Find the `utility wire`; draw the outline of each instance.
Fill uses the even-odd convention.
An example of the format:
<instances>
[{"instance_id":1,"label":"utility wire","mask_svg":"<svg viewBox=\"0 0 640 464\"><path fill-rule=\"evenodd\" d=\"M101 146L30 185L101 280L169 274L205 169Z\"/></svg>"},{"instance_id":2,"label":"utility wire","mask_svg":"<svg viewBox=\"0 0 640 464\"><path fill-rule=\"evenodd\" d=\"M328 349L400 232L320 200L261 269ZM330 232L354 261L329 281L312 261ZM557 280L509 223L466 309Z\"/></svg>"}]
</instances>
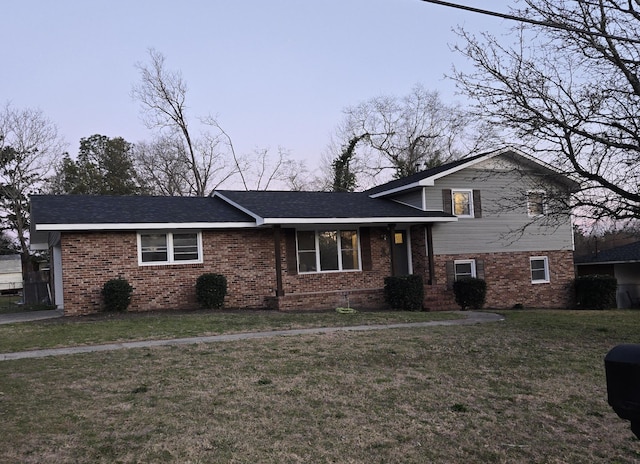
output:
<instances>
[{"instance_id":1,"label":"utility wire","mask_svg":"<svg viewBox=\"0 0 640 464\"><path fill-rule=\"evenodd\" d=\"M640 44L640 39L625 37L587 30L556 22L538 20L510 14L497 12L473 7L449 2L440 0L420 0L426 3L430 3L462 10L521 22L568 31L583 34L631 43Z\"/></svg>"}]
</instances>

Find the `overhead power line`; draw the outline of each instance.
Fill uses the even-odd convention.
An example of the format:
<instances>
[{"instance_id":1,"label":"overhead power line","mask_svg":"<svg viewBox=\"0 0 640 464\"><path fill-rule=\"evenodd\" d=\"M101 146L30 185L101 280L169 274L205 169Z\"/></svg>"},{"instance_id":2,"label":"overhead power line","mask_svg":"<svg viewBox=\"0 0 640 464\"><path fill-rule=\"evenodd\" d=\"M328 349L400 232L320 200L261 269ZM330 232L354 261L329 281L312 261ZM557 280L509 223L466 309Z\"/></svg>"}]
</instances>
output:
<instances>
[{"instance_id":1,"label":"overhead power line","mask_svg":"<svg viewBox=\"0 0 640 464\"><path fill-rule=\"evenodd\" d=\"M459 4L440 0L420 0L426 3L435 4L448 7L486 15L547 27L583 34L626 42L640 44L640 39L637 39L609 34L577 28L569 25L556 22L538 20L510 14L493 11Z\"/></svg>"}]
</instances>

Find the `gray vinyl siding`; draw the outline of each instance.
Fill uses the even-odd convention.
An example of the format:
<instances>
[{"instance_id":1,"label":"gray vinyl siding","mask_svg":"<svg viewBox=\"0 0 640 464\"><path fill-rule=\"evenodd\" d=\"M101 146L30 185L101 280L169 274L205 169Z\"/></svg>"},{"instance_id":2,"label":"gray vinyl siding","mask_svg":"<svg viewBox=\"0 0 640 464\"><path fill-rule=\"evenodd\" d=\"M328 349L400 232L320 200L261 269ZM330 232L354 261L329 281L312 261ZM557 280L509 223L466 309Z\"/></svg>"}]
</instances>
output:
<instances>
[{"instance_id":1,"label":"gray vinyl siding","mask_svg":"<svg viewBox=\"0 0 640 464\"><path fill-rule=\"evenodd\" d=\"M423 200L422 189L417 189L415 190L392 197L393 200L419 209L423 209Z\"/></svg>"},{"instance_id":2,"label":"gray vinyl siding","mask_svg":"<svg viewBox=\"0 0 640 464\"><path fill-rule=\"evenodd\" d=\"M544 188L550 192L553 186L544 184L544 180L538 177L525 175L520 171L506 169L496 170L494 165L466 169L436 180L434 187L426 187L426 210L443 210L443 189L467 189L480 190L482 210L482 218L459 218L457 222L435 224L433 228L434 254L457 254L503 252L573 250L571 219L568 215L561 218L548 216L535 219L528 217L526 195L528 191Z\"/></svg>"}]
</instances>

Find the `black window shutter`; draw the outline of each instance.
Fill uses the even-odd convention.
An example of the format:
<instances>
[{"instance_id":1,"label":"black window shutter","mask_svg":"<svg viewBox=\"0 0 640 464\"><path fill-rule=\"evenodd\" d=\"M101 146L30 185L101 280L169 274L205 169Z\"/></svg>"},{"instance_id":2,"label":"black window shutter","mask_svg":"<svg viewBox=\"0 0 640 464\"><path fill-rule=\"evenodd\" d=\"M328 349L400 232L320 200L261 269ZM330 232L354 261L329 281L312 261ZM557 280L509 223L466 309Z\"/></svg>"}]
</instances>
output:
<instances>
[{"instance_id":1,"label":"black window shutter","mask_svg":"<svg viewBox=\"0 0 640 464\"><path fill-rule=\"evenodd\" d=\"M371 271L373 267L372 262L371 250L370 231L370 227L361 227L360 230L360 240L362 263L362 271Z\"/></svg>"},{"instance_id":2,"label":"black window shutter","mask_svg":"<svg viewBox=\"0 0 640 464\"><path fill-rule=\"evenodd\" d=\"M477 218L481 218L482 216L482 210L481 199L480 190L473 190L473 197L474 217Z\"/></svg>"},{"instance_id":3,"label":"black window shutter","mask_svg":"<svg viewBox=\"0 0 640 464\"><path fill-rule=\"evenodd\" d=\"M443 212L450 214L452 214L452 190L450 189L444 189L442 190L443 202Z\"/></svg>"},{"instance_id":4,"label":"black window shutter","mask_svg":"<svg viewBox=\"0 0 640 464\"><path fill-rule=\"evenodd\" d=\"M295 229L287 228L288 229L283 229L285 237L285 244L287 267L287 273L290 275L297 275L298 271L297 262L296 237L296 233Z\"/></svg>"},{"instance_id":5,"label":"black window shutter","mask_svg":"<svg viewBox=\"0 0 640 464\"><path fill-rule=\"evenodd\" d=\"M455 280L455 276L454 261L446 261L446 269L447 285L447 289L453 289L453 285Z\"/></svg>"},{"instance_id":6,"label":"black window shutter","mask_svg":"<svg viewBox=\"0 0 640 464\"><path fill-rule=\"evenodd\" d=\"M476 277L479 279L485 279L485 270L484 261L479 259L475 259L476 267Z\"/></svg>"}]
</instances>

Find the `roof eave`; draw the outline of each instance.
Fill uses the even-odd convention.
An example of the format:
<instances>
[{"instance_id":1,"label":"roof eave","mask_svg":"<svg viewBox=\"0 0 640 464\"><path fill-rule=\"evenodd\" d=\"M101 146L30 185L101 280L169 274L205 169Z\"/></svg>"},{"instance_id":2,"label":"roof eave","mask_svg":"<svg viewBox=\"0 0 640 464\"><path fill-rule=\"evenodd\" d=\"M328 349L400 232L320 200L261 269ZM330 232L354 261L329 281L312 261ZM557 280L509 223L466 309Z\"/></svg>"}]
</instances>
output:
<instances>
[{"instance_id":1,"label":"roof eave","mask_svg":"<svg viewBox=\"0 0 640 464\"><path fill-rule=\"evenodd\" d=\"M625 264L629 264L640 263L640 259L632 259L628 260L617 260L601 261L579 262L575 262L576 267L577 266L594 265L606 265Z\"/></svg>"},{"instance_id":2,"label":"roof eave","mask_svg":"<svg viewBox=\"0 0 640 464\"><path fill-rule=\"evenodd\" d=\"M378 224L401 223L426 223L449 222L455 222L459 219L456 217L365 217L353 218L355 217L341 218L330 217L324 218L307 218L301 217L295 218L264 218L264 225L284 225L307 224Z\"/></svg>"},{"instance_id":3,"label":"roof eave","mask_svg":"<svg viewBox=\"0 0 640 464\"><path fill-rule=\"evenodd\" d=\"M192 222L188 223L89 223L67 224L36 224L36 231L40 232L51 231L106 231L129 230L155 230L178 229L209 229L232 228L239 228L256 227L256 222Z\"/></svg>"}]
</instances>

